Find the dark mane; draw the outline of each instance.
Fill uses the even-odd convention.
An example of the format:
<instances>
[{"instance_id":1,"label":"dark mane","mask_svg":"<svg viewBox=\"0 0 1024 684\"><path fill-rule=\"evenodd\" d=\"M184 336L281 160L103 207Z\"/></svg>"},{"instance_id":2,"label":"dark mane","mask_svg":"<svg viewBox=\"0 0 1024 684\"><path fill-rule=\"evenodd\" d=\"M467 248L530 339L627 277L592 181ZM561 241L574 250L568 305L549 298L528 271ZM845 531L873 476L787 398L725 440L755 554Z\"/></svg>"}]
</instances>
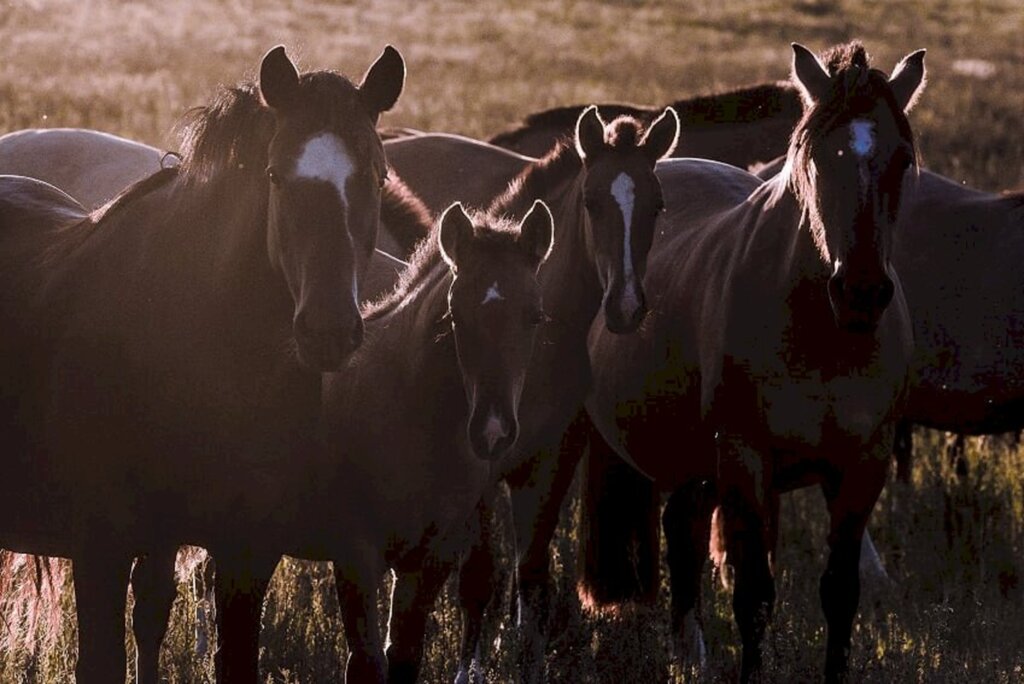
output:
<instances>
[{"instance_id":1,"label":"dark mane","mask_svg":"<svg viewBox=\"0 0 1024 684\"><path fill-rule=\"evenodd\" d=\"M108 217L117 210L126 206L138 198L144 196L157 189L178 176L179 168L175 166L163 168L148 176L130 185L105 204L94 210L90 215L91 220L97 223Z\"/></svg>"},{"instance_id":2,"label":"dark mane","mask_svg":"<svg viewBox=\"0 0 1024 684\"><path fill-rule=\"evenodd\" d=\"M208 179L218 172L231 168L263 174L267 163L267 149L274 130L274 114L262 101L258 84L249 82L232 87L222 88L210 105L190 109L175 128L181 139L182 176L188 180ZM372 121L360 105L357 88L345 77L332 71L319 71L302 74L300 81L303 115L322 117L325 127L345 123L349 125L361 117L371 126Z\"/></svg>"},{"instance_id":3,"label":"dark mane","mask_svg":"<svg viewBox=\"0 0 1024 684\"><path fill-rule=\"evenodd\" d=\"M387 225L402 250L401 256L412 254L421 240L429 234L433 223L431 213L421 199L392 171L389 176L382 193L381 215L382 224Z\"/></svg>"},{"instance_id":4,"label":"dark mane","mask_svg":"<svg viewBox=\"0 0 1024 684\"><path fill-rule=\"evenodd\" d=\"M408 266L402 273L398 282L393 290L376 301L364 304L362 312L365 320L370 321L380 318L395 310L419 289L429 286L449 273L449 269L441 257L438 236L441 222L436 222L432 227L427 238L420 241L414 254L410 257ZM507 217L483 212L469 212L470 217L476 229L474 232L477 245L501 247L517 239L519 232L517 223Z\"/></svg>"},{"instance_id":5,"label":"dark mane","mask_svg":"<svg viewBox=\"0 0 1024 684\"><path fill-rule=\"evenodd\" d=\"M823 238L823 228L815 199L814 165L811 159L811 152L822 138L838 126L872 110L878 100L884 101L892 110L900 136L910 145L913 157L917 158L913 133L908 120L895 99L886 74L869 66L869 58L861 42L854 41L849 43L832 47L825 53L823 61L831 78L832 91L826 99L808 108L792 134L786 164L789 170L789 186L804 208L816 241Z\"/></svg>"},{"instance_id":6,"label":"dark mane","mask_svg":"<svg viewBox=\"0 0 1024 684\"><path fill-rule=\"evenodd\" d=\"M742 87L718 93L703 94L675 101L671 105L677 112L682 126L696 126L727 123L748 123L775 116L786 115L795 122L801 115L802 109L799 91L789 82L775 82ZM492 137L489 142L501 147L514 141L522 134L537 128L554 128L558 130L572 130L585 105L570 105L550 109L528 115L520 126ZM599 105L603 115L612 117L629 116L648 124L663 111L664 107L659 108L628 103L611 103Z\"/></svg>"},{"instance_id":7,"label":"dark mane","mask_svg":"<svg viewBox=\"0 0 1024 684\"><path fill-rule=\"evenodd\" d=\"M802 114L802 104L798 90L790 83L783 81L742 87L720 93L707 94L676 101L670 104L677 111L682 125L696 126L709 124L730 123L747 123L785 114L795 122Z\"/></svg>"},{"instance_id":8,"label":"dark mane","mask_svg":"<svg viewBox=\"0 0 1024 684\"><path fill-rule=\"evenodd\" d=\"M563 137L544 158L526 167L509 184L505 192L493 201L486 211L493 216L508 215L517 216L529 209L535 199L548 197L554 185L576 177L582 168L582 161L571 138ZM606 125L605 140L611 147L618 149L638 146L646 129L644 123L633 116L620 116Z\"/></svg>"},{"instance_id":9,"label":"dark mane","mask_svg":"<svg viewBox=\"0 0 1024 684\"><path fill-rule=\"evenodd\" d=\"M267 148L274 126L273 113L263 104L256 83L246 83L235 87L223 88L209 105L193 108L186 113L176 127L179 136L182 161L180 166L183 177L192 180L204 180L227 168L254 169L262 173L267 163Z\"/></svg>"},{"instance_id":10,"label":"dark mane","mask_svg":"<svg viewBox=\"0 0 1024 684\"><path fill-rule=\"evenodd\" d=\"M516 215L529 209L535 199L547 196L552 184L577 175L582 168L582 162L573 142L566 137L557 142L553 149L542 159L526 167L510 182L506 190L491 203L487 210L489 214L496 216L505 215Z\"/></svg>"}]
</instances>

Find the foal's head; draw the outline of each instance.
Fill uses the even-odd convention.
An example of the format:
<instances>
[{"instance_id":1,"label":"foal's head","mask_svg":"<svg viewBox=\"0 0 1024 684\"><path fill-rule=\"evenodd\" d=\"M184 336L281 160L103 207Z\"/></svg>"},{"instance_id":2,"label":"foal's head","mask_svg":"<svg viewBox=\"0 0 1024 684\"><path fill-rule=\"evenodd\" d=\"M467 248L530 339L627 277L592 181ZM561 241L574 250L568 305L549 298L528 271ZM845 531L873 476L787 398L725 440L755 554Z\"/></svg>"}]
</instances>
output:
<instances>
[{"instance_id":1,"label":"foal's head","mask_svg":"<svg viewBox=\"0 0 1024 684\"><path fill-rule=\"evenodd\" d=\"M596 265L603 293L603 304L607 328L614 333L627 333L636 329L646 314L646 303L642 284L646 269L647 255L652 243L655 224L664 207L661 185L654 171L656 163L674 150L679 134L679 118L670 107L645 131L640 123L628 117L619 118L606 126L595 107L591 106L579 116L575 134L576 147L585 167L584 196L588 221L587 236L589 252Z\"/></svg>"},{"instance_id":2,"label":"foal's head","mask_svg":"<svg viewBox=\"0 0 1024 684\"><path fill-rule=\"evenodd\" d=\"M330 71L299 74L281 46L273 49L263 58L259 79L260 95L274 115L274 133L268 149L266 173L270 183L268 250L272 265L281 272L295 302L293 330L300 361L312 369L334 371L363 340L363 324L359 311L359 281L376 243L380 211L381 189L387 174L386 160L376 126L380 113L391 108L400 94L404 80L404 64L399 53L389 46L370 68L359 86Z\"/></svg>"},{"instance_id":3,"label":"foal's head","mask_svg":"<svg viewBox=\"0 0 1024 684\"><path fill-rule=\"evenodd\" d=\"M518 406L538 326L544 319L537 271L550 252L553 242L553 220L546 205L538 200L517 228L500 219L485 215L467 216L460 203L453 205L442 215L439 236L441 252L454 276L449 293L449 309L460 368L469 405L468 437L476 456L489 460L498 459L512 447L518 436Z\"/></svg>"},{"instance_id":4,"label":"foal's head","mask_svg":"<svg viewBox=\"0 0 1024 684\"><path fill-rule=\"evenodd\" d=\"M897 66L891 77L869 66L866 53L859 42L831 49L823 63L804 47L794 43L793 77L805 100L805 115L794 132L789 153L790 183L801 202L820 252L832 270L827 292L838 327L855 332L873 332L895 291L891 258L894 231L907 172L917 163L914 139L906 115L923 89L925 80L924 49L908 55Z\"/></svg>"}]
</instances>

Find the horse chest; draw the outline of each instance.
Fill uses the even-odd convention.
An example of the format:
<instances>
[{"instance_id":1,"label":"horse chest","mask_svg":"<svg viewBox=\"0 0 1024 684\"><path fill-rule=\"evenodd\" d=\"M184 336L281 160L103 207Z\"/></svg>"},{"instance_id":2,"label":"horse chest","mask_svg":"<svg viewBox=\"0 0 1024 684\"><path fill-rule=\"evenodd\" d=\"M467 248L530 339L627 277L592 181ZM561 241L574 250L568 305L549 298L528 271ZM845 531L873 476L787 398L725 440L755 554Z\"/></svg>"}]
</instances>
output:
<instances>
[{"instance_id":1,"label":"horse chest","mask_svg":"<svg viewBox=\"0 0 1024 684\"><path fill-rule=\"evenodd\" d=\"M886 418L896 397L895 388L890 384L868 375L854 374L823 379L820 371L812 371L803 377L782 376L763 384L759 397L759 407L762 413L765 426L770 435L785 442L817 447L835 440L861 442L869 441L880 425Z\"/></svg>"}]
</instances>

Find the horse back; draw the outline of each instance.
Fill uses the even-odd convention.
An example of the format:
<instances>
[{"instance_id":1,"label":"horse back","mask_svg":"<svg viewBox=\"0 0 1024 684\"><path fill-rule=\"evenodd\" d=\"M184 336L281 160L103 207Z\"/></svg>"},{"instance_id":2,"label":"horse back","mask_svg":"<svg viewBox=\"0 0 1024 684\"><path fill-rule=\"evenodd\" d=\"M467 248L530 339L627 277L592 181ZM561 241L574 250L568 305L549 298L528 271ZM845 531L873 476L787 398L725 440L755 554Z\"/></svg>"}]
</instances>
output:
<instances>
[{"instance_id":1,"label":"horse back","mask_svg":"<svg viewBox=\"0 0 1024 684\"><path fill-rule=\"evenodd\" d=\"M154 147L95 130L62 128L58 129L27 129L0 136L0 173L22 175L40 179L61 188L88 208L96 208L116 195L120 190L160 169L163 152Z\"/></svg>"},{"instance_id":2,"label":"horse back","mask_svg":"<svg viewBox=\"0 0 1024 684\"><path fill-rule=\"evenodd\" d=\"M496 146L460 136L445 134L425 134L388 141L385 146L389 164L396 170L405 183L415 191L433 213L438 214L456 200L469 207L484 208L505 189L509 182L534 160ZM443 173L436 172L440 164L444 169Z\"/></svg>"}]
</instances>

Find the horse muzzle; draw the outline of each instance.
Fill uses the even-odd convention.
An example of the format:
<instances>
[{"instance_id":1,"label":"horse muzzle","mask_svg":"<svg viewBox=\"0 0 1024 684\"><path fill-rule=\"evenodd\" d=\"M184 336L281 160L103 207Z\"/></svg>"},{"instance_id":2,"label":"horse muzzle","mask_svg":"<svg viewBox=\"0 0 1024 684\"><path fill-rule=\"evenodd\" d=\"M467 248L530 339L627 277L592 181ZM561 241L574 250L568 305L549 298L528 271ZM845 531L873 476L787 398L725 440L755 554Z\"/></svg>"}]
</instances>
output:
<instances>
[{"instance_id":1,"label":"horse muzzle","mask_svg":"<svg viewBox=\"0 0 1024 684\"><path fill-rule=\"evenodd\" d=\"M468 436L474 453L479 459L487 461L496 461L508 453L517 440L519 429L518 420L514 414L510 415L503 411L498 411L494 406L487 411L474 410L468 425Z\"/></svg>"},{"instance_id":2,"label":"horse muzzle","mask_svg":"<svg viewBox=\"0 0 1024 684\"><path fill-rule=\"evenodd\" d=\"M642 288L635 283L628 283L617 288L613 286L604 297L604 309L606 326L608 330L614 334L628 334L636 331L646 316L647 312L646 299ZM618 295L614 296L610 293L618 291Z\"/></svg>"},{"instance_id":3,"label":"horse muzzle","mask_svg":"<svg viewBox=\"0 0 1024 684\"><path fill-rule=\"evenodd\" d=\"M837 325L841 329L848 332L865 334L874 332L885 310L891 302L895 292L894 282L885 274L875 278L852 280L841 273L837 273L828 280L828 293L830 302Z\"/></svg>"},{"instance_id":4,"label":"horse muzzle","mask_svg":"<svg viewBox=\"0 0 1024 684\"><path fill-rule=\"evenodd\" d=\"M352 323L344 325L319 328L309 325L305 317L300 313L293 322L293 331L300 363L310 370L321 372L337 371L361 344L364 336L364 325L362 319L357 315Z\"/></svg>"}]
</instances>

